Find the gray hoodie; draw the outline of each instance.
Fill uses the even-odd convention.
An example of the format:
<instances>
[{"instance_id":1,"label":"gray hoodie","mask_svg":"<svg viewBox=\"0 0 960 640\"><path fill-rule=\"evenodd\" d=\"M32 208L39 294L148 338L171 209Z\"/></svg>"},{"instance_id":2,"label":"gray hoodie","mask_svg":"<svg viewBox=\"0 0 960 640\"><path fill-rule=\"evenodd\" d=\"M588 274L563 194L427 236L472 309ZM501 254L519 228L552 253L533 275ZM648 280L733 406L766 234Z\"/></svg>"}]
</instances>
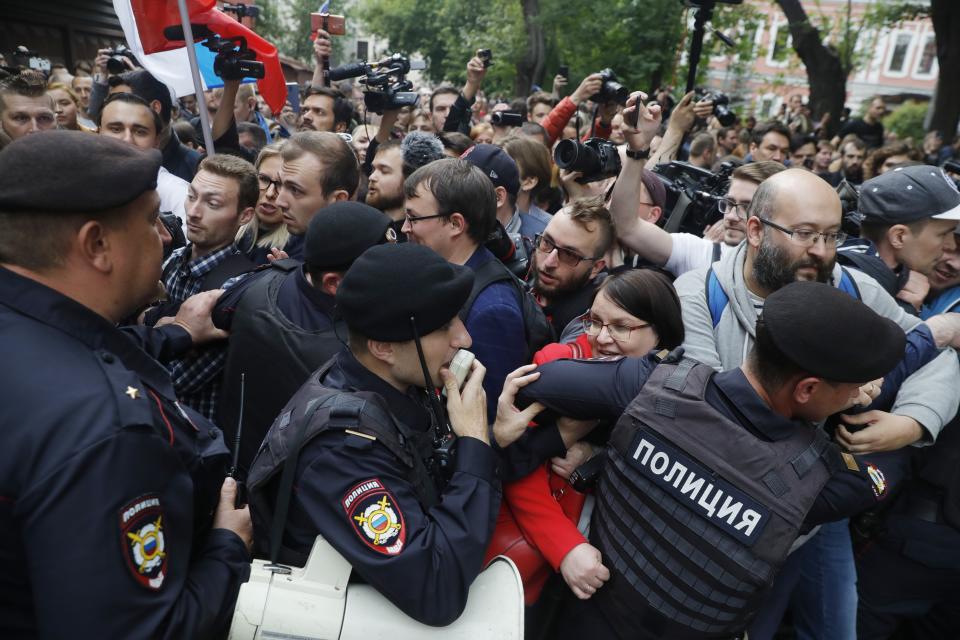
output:
<instances>
[{"instance_id":1,"label":"gray hoodie","mask_svg":"<svg viewBox=\"0 0 960 640\"><path fill-rule=\"evenodd\" d=\"M744 280L744 267L748 245L744 241L736 249L725 254L713 267L719 281L730 300L721 315L718 325L714 328L707 301L706 289L707 267L691 271L676 279L675 286L681 302L685 336L684 348L687 355L720 371L740 367L753 344L757 312ZM916 444L931 444L945 424L956 414L960 398L960 366L955 352L949 348L942 351L939 356L905 380L899 391L891 413L910 417L918 421L931 436ZM904 312L895 301L875 280L859 271L848 269L859 290L862 301L883 317L891 319L908 332L922 323L919 319ZM839 264L834 267L831 282L835 287L843 273Z\"/></svg>"}]
</instances>

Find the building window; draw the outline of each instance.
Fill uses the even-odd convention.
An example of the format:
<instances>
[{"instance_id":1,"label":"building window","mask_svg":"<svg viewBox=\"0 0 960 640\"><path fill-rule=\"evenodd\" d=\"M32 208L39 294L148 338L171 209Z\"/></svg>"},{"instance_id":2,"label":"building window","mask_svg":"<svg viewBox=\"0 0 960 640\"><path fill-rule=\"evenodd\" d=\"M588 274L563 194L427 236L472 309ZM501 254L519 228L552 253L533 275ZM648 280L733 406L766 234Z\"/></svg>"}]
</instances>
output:
<instances>
[{"instance_id":1,"label":"building window","mask_svg":"<svg viewBox=\"0 0 960 640\"><path fill-rule=\"evenodd\" d=\"M369 46L367 41L357 40L357 52L356 56L358 60L364 61L368 60Z\"/></svg>"},{"instance_id":2,"label":"building window","mask_svg":"<svg viewBox=\"0 0 960 640\"><path fill-rule=\"evenodd\" d=\"M932 76L934 72L934 66L937 61L937 57L935 36L931 34L926 37L916 68L915 75L927 77Z\"/></svg>"},{"instance_id":3,"label":"building window","mask_svg":"<svg viewBox=\"0 0 960 640\"><path fill-rule=\"evenodd\" d=\"M891 57L887 68L887 72L899 74L904 72L907 55L912 39L912 34L906 33L901 33L896 36Z\"/></svg>"},{"instance_id":4,"label":"building window","mask_svg":"<svg viewBox=\"0 0 960 640\"><path fill-rule=\"evenodd\" d=\"M770 47L768 55L768 62L773 65L782 66L787 63L790 52L792 41L789 29L787 23L774 23L771 28L770 33Z\"/></svg>"}]
</instances>

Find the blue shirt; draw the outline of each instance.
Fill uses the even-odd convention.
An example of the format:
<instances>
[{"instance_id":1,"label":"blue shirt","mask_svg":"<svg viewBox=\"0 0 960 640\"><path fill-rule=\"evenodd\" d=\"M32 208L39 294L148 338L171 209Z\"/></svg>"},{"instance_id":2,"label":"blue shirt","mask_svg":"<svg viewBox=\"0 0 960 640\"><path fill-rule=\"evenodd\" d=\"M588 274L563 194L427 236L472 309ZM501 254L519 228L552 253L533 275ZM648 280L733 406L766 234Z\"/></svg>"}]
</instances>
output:
<instances>
[{"instance_id":1,"label":"blue shirt","mask_svg":"<svg viewBox=\"0 0 960 640\"><path fill-rule=\"evenodd\" d=\"M472 306L468 311L465 322L466 328L472 339L471 350L486 369L483 385L487 397L488 411L488 420L492 422L495 418L498 398L502 390L505 379L508 374L525 363L527 348L523 318L517 291L507 282L496 282L487 286L476 298ZM480 245L464 266L474 270L490 261L498 259L489 251Z\"/></svg>"},{"instance_id":2,"label":"blue shirt","mask_svg":"<svg viewBox=\"0 0 960 640\"><path fill-rule=\"evenodd\" d=\"M925 320L933 316L938 314L952 311L956 311L955 307L960 303L960 285L956 285L941 292L922 308L921 313L921 318Z\"/></svg>"}]
</instances>

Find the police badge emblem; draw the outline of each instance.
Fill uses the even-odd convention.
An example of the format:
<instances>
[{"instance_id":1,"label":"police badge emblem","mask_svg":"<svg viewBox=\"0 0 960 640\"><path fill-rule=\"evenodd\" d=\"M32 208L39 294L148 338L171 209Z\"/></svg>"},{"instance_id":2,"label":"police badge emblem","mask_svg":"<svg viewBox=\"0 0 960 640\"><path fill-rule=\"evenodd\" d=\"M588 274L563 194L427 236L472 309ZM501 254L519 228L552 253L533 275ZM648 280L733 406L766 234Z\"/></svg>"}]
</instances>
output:
<instances>
[{"instance_id":1,"label":"police badge emblem","mask_svg":"<svg viewBox=\"0 0 960 640\"><path fill-rule=\"evenodd\" d=\"M121 509L120 516L121 544L128 567L135 580L141 585L153 590L159 590L165 578L167 566L167 552L165 544L163 517L159 499L155 494L148 494L137 498Z\"/></svg>"},{"instance_id":2,"label":"police badge emblem","mask_svg":"<svg viewBox=\"0 0 960 640\"><path fill-rule=\"evenodd\" d=\"M395 499L379 479L373 478L360 483L347 492L342 501L347 516L355 531L364 543L373 550L386 555L395 555L401 552L405 544L405 531L403 517Z\"/></svg>"}]
</instances>

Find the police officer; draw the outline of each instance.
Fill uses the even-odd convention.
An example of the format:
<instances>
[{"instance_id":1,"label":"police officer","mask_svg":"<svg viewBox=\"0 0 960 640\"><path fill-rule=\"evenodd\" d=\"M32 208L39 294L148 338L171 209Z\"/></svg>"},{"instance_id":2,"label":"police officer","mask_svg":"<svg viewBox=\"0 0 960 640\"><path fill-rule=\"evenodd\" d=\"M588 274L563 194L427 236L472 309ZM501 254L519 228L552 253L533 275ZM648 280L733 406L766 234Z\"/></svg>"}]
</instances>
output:
<instances>
[{"instance_id":1,"label":"police officer","mask_svg":"<svg viewBox=\"0 0 960 640\"><path fill-rule=\"evenodd\" d=\"M461 390L448 367L457 350L470 348L471 340L457 314L471 292L473 277L469 269L449 263L426 247L410 243L375 246L358 258L343 279L335 298L349 331L349 347L311 376L273 425L249 472L257 544L278 544L277 535L283 535L283 545L305 557L320 534L351 564L356 573L412 618L426 624L442 626L452 622L462 613L470 584L479 573L500 504L499 462L488 435L485 394L482 387L484 367L475 360ZM492 433L500 446L507 446L524 432L540 405L515 412L512 401L517 389L537 377L527 365L508 376ZM298 451L289 513L279 534L269 527L287 491L281 487L264 509L258 498L263 477L275 472L277 457L290 450ZM444 433L447 417L453 433L452 460L434 452L437 433ZM433 390L442 386L446 395L446 417ZM350 411L349 400L363 400Z\"/></svg>"},{"instance_id":2,"label":"police officer","mask_svg":"<svg viewBox=\"0 0 960 640\"><path fill-rule=\"evenodd\" d=\"M159 200L154 187L161 160L159 151L143 152L119 141L78 132L54 131L19 139L0 153L0 345L5 361L0 378L0 562L0 637L196 638L216 635L229 623L240 585L249 575L248 545L253 537L248 510L234 508L235 482L223 480L228 455L216 428L177 402L168 373L152 356L189 350L192 335L183 313L165 330L120 331L115 324L148 303L157 290L162 248L157 226ZM204 311L209 314L216 296L208 296Z\"/></svg>"},{"instance_id":3,"label":"police officer","mask_svg":"<svg viewBox=\"0 0 960 640\"><path fill-rule=\"evenodd\" d=\"M230 289L219 299L213 320L219 327L230 332L219 411L221 424L230 444L234 443L242 405L243 426L239 446L239 469L247 469L270 425L286 403L314 371L346 346L347 333L342 321L334 316L334 295L346 271L356 258L373 245L395 239L389 216L362 203L344 201L323 208L311 219L305 236L304 251L305 263L292 259L277 260ZM241 374L245 375L245 393L241 399Z\"/></svg>"},{"instance_id":4,"label":"police officer","mask_svg":"<svg viewBox=\"0 0 960 640\"><path fill-rule=\"evenodd\" d=\"M857 557L858 590L857 637L863 640L879 640L892 637L898 632L918 640L936 640L955 637L960 626L960 420L954 418L933 446L912 450L912 476L884 515L877 534Z\"/></svg>"},{"instance_id":5,"label":"police officer","mask_svg":"<svg viewBox=\"0 0 960 640\"><path fill-rule=\"evenodd\" d=\"M562 637L575 638L589 632L612 638L738 638L756 612L793 542L814 526L858 512L882 499L902 471L898 453L873 455L868 461L839 451L813 423L855 404L867 404L878 390L873 381L894 367L902 357L905 341L902 330L861 303L825 283L803 282L787 285L767 298L752 351L741 368L714 374L707 366L671 355L659 367L654 357L606 362L561 361L540 367L541 379L522 391L522 399L535 399L564 415L613 419L622 414L610 438L591 523L590 542L599 549L612 578L577 586L591 599L572 603L561 619Z\"/></svg>"}]
</instances>

